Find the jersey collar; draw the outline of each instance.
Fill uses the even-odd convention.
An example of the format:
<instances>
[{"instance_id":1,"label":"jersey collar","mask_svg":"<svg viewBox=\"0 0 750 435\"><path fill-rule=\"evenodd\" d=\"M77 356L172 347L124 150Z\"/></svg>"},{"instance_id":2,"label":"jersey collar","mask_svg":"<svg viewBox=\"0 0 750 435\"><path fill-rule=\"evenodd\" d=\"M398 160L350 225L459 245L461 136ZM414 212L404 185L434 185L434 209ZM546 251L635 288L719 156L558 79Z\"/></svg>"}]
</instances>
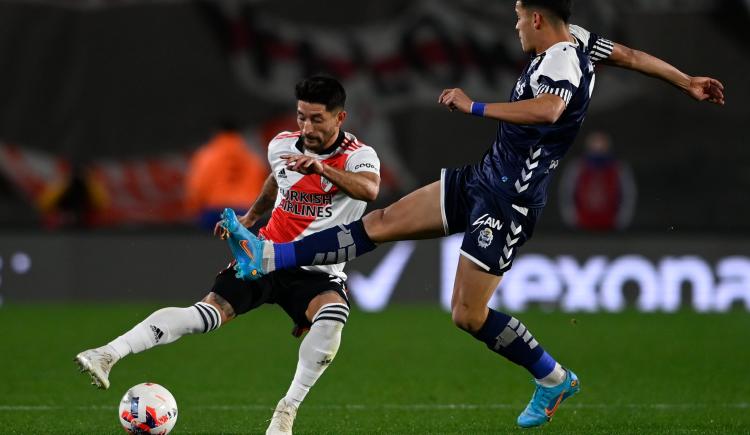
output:
<instances>
[{"instance_id":1,"label":"jersey collar","mask_svg":"<svg viewBox=\"0 0 750 435\"><path fill-rule=\"evenodd\" d=\"M579 40L573 35L571 35L573 39L573 41L561 41L554 44L549 47L544 51L540 53L535 56L533 56L533 58L538 57L544 55L548 52L555 47L559 45L563 45L567 44L573 48L578 48L581 44Z\"/></svg>"}]
</instances>

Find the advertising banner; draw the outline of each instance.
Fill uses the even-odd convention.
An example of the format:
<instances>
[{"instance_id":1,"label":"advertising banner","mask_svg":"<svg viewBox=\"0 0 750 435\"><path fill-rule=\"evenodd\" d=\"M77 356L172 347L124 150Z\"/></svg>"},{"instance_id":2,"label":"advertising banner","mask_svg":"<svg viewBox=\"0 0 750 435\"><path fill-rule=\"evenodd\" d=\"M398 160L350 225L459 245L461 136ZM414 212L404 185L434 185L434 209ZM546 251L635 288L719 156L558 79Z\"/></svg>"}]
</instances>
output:
<instances>
[{"instance_id":1,"label":"advertising banner","mask_svg":"<svg viewBox=\"0 0 750 435\"><path fill-rule=\"evenodd\" d=\"M490 301L490 306L514 312L535 308L573 312L617 312L630 309L646 312L672 312L683 309L705 312L722 312L735 308L750 311L750 253L748 240L711 237L677 237L573 236L569 237L543 237L526 245ZM218 271L227 265L231 257L224 243L206 236L177 234L95 235L0 235L0 294L6 303L29 301L170 301L189 303L205 295ZM395 303L438 303L448 311L461 240L461 235L439 240L398 242L384 245L374 252L356 260L347 267L349 289L356 306L365 311L380 311Z\"/></svg>"}]
</instances>

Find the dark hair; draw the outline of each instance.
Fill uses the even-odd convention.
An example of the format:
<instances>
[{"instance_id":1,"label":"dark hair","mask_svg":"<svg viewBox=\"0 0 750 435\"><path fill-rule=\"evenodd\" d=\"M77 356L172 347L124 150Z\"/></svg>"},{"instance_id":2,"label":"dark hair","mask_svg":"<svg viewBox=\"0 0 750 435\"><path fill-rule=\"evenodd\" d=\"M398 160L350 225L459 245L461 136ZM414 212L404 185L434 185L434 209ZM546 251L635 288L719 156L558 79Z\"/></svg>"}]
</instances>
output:
<instances>
[{"instance_id":1,"label":"dark hair","mask_svg":"<svg viewBox=\"0 0 750 435\"><path fill-rule=\"evenodd\" d=\"M323 76L313 76L300 81L295 88L295 93L297 100L304 101L310 103L316 103L325 105L327 111L331 112L337 109L343 109L346 101L346 94L342 85L334 78Z\"/></svg>"},{"instance_id":2,"label":"dark hair","mask_svg":"<svg viewBox=\"0 0 750 435\"><path fill-rule=\"evenodd\" d=\"M551 12L564 22L568 23L571 15L572 7L572 0L521 0L522 5L527 8L536 7L545 9Z\"/></svg>"}]
</instances>

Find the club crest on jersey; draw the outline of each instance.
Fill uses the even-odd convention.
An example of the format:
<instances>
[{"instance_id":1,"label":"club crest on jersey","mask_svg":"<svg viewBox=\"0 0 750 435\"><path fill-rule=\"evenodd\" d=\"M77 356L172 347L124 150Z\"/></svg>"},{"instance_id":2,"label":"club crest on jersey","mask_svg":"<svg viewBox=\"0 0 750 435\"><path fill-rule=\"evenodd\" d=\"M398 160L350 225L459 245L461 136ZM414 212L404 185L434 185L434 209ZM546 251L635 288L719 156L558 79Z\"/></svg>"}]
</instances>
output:
<instances>
[{"instance_id":1,"label":"club crest on jersey","mask_svg":"<svg viewBox=\"0 0 750 435\"><path fill-rule=\"evenodd\" d=\"M322 188L324 192L329 192L333 186L333 184L326 178L322 176L321 177L321 188Z\"/></svg>"},{"instance_id":2,"label":"club crest on jersey","mask_svg":"<svg viewBox=\"0 0 750 435\"><path fill-rule=\"evenodd\" d=\"M489 247L492 242L494 238L494 234L491 228L485 227L479 234L478 239L478 243L479 247L484 248Z\"/></svg>"}]
</instances>

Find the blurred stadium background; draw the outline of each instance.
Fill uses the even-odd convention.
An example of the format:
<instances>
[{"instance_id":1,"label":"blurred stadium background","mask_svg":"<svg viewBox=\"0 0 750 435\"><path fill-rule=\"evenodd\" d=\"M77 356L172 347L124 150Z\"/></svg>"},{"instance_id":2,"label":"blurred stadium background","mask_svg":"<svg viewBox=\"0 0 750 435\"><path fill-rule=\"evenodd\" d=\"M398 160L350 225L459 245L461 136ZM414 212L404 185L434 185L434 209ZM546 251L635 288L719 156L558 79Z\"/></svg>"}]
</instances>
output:
<instances>
[{"instance_id":1,"label":"blurred stadium background","mask_svg":"<svg viewBox=\"0 0 750 435\"><path fill-rule=\"evenodd\" d=\"M287 327L282 313L250 315L220 332L129 359L111 392L89 391L68 360L78 351L114 337L162 303L187 304L202 296L229 257L224 244L209 237L218 207L248 207L267 172L264 147L277 131L295 128L293 84L302 77L323 71L341 79L349 93L347 130L377 149L383 162L383 187L375 208L439 177L439 169L475 162L492 142L495 123L444 112L435 102L442 88L459 86L479 100L505 100L525 61L515 34L512 1L469 0L326 2L248 0L222 1L49 0L0 2L0 340L0 426L11 433L102 433L119 430L113 422L117 401L127 387L153 376L186 402L179 433L259 432L292 373L297 344L276 331ZM540 339L590 376L591 393L549 430L606 433L738 433L750 431L750 384L743 376L750 353L750 149L745 131L750 113L743 99L750 95L750 3L746 0L600 0L576 3L574 22L602 35L666 59L691 75L712 75L725 83L728 102L723 108L697 104L660 82L607 67L598 67L595 97L576 146L561 164L549 203L535 234L491 301L494 306L523 315ZM460 238L391 244L349 265L350 288L362 317L354 316L335 368L324 377L319 395L310 395L310 413L299 417L300 433L365 433L508 432L529 391L520 371L496 361L451 327L446 313ZM202 383L193 378L245 370L248 358L265 370L281 370L269 380L243 376L249 396L232 382ZM494 391L473 392L471 385L488 381L474 372L474 363L501 371ZM383 351L400 360L398 373L382 379ZM231 426L206 426L208 401L217 405L210 411ZM91 418L66 415L64 394ZM231 174L241 192L232 191L215 174ZM201 345L222 355L222 362L194 352ZM257 359L259 355L284 361L283 370ZM620 387L613 399L602 391L608 384ZM347 416L341 426L326 426L341 413ZM652 390L653 398L642 398L633 389ZM604 409L604 402L619 405L617 413ZM222 388L240 390L222 397Z\"/></svg>"}]
</instances>

